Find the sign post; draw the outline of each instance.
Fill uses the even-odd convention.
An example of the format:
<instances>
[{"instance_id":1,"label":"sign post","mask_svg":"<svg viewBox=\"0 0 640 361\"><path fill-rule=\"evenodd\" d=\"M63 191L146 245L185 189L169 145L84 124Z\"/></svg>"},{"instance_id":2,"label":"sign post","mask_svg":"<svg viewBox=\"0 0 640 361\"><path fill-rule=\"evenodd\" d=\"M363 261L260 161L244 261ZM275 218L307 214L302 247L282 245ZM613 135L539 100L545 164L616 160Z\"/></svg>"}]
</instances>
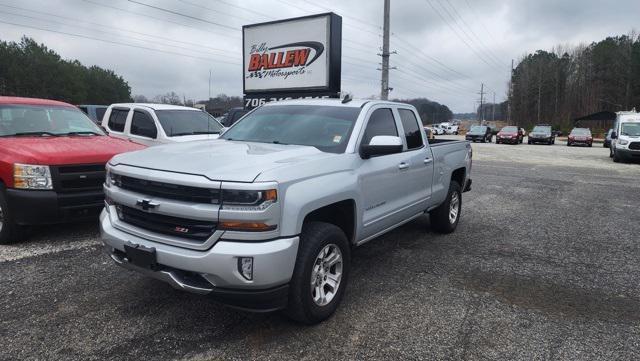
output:
<instances>
[{"instance_id":1,"label":"sign post","mask_svg":"<svg viewBox=\"0 0 640 361\"><path fill-rule=\"evenodd\" d=\"M252 109L270 101L286 99L312 97L339 97L341 85L342 18L333 13L315 15L243 26L243 85L245 108Z\"/></svg>"}]
</instances>

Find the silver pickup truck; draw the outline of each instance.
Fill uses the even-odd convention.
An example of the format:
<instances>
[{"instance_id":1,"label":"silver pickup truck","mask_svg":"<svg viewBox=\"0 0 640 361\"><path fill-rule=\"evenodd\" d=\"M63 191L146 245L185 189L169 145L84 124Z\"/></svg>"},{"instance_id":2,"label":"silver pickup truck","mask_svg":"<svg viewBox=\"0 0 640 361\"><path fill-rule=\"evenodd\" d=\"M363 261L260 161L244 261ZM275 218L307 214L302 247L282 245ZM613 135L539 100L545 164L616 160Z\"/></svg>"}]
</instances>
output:
<instances>
[{"instance_id":1,"label":"silver pickup truck","mask_svg":"<svg viewBox=\"0 0 640 361\"><path fill-rule=\"evenodd\" d=\"M257 311L284 310L293 319L309 324L323 321L336 310L347 286L351 250L426 213L430 216L432 230L445 233L454 231L460 219L462 192L469 190L472 152L469 142L443 140L429 144L416 109L410 105L383 101L336 100L297 100L266 104L248 114L216 140L161 146L116 156L107 165L105 208L101 215L101 234L107 253L119 265L167 282L178 289L212 296L226 305Z\"/></svg>"}]
</instances>

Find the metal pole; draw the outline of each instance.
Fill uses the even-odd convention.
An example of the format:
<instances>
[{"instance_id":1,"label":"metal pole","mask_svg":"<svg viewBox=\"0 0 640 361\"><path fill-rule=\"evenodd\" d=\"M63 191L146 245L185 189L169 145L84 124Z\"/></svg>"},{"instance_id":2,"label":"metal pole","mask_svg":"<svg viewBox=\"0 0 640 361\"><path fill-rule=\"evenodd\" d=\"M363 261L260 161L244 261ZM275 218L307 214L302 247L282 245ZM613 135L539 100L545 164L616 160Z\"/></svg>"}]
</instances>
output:
<instances>
[{"instance_id":1,"label":"metal pole","mask_svg":"<svg viewBox=\"0 0 640 361\"><path fill-rule=\"evenodd\" d=\"M507 122L509 124L511 124L512 101L513 81L513 73L514 61L512 58L511 65L511 69L509 86L508 103L507 102L508 107Z\"/></svg>"},{"instance_id":2,"label":"metal pole","mask_svg":"<svg viewBox=\"0 0 640 361\"><path fill-rule=\"evenodd\" d=\"M384 0L384 9L383 32L383 38L382 61L382 68L381 91L381 100L388 100L389 90L389 59L390 23L390 0Z\"/></svg>"},{"instance_id":3,"label":"metal pole","mask_svg":"<svg viewBox=\"0 0 640 361\"><path fill-rule=\"evenodd\" d=\"M495 92L493 92L493 96L492 111L492 121L495 121L495 94L496 96Z\"/></svg>"},{"instance_id":4,"label":"metal pole","mask_svg":"<svg viewBox=\"0 0 640 361\"><path fill-rule=\"evenodd\" d=\"M208 85L209 87L208 98L210 101L211 97L211 82L212 72L210 68L209 75L209 81Z\"/></svg>"},{"instance_id":5,"label":"metal pole","mask_svg":"<svg viewBox=\"0 0 640 361\"><path fill-rule=\"evenodd\" d=\"M484 107L483 109L484 101L484 85L482 82L481 84L480 99L479 118L479 124L482 124L482 122L484 119Z\"/></svg>"}]
</instances>

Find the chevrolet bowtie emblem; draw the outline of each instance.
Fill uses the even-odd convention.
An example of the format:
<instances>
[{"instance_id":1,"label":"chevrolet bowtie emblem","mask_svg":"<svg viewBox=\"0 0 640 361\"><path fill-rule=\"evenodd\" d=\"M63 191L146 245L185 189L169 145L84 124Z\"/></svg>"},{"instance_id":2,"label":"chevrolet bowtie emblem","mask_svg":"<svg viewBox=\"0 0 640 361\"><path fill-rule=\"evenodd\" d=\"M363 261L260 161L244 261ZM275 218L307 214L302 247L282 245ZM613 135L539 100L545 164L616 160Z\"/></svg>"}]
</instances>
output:
<instances>
[{"instance_id":1,"label":"chevrolet bowtie emblem","mask_svg":"<svg viewBox=\"0 0 640 361\"><path fill-rule=\"evenodd\" d=\"M153 209L159 205L160 204L154 203L150 200L146 199L140 199L142 200L137 200L136 205L140 207L144 210L147 211L151 209Z\"/></svg>"}]
</instances>

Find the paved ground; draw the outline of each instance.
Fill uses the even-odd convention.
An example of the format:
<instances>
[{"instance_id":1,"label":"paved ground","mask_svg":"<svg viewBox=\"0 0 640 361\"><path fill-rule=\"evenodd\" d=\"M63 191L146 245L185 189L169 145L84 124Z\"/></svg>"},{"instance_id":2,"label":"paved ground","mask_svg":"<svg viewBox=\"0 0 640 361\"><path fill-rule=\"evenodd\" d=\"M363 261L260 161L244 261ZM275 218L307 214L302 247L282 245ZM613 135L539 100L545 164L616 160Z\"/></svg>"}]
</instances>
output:
<instances>
[{"instance_id":1,"label":"paved ground","mask_svg":"<svg viewBox=\"0 0 640 361\"><path fill-rule=\"evenodd\" d=\"M432 233L425 216L357 250L348 292L335 317L312 328L294 324L277 314L249 314L222 307L203 297L179 292L164 284L115 267L101 253L94 224L38 229L27 242L0 248L0 359L132 359L255 359L266 360L297 359L315 360L358 359L532 359L629 360L640 359L640 225L632 216L640 203L640 164L612 164L604 148L569 148L560 145L546 146L474 144L474 190L464 196L463 218L456 234L443 236Z\"/></svg>"}]
</instances>

